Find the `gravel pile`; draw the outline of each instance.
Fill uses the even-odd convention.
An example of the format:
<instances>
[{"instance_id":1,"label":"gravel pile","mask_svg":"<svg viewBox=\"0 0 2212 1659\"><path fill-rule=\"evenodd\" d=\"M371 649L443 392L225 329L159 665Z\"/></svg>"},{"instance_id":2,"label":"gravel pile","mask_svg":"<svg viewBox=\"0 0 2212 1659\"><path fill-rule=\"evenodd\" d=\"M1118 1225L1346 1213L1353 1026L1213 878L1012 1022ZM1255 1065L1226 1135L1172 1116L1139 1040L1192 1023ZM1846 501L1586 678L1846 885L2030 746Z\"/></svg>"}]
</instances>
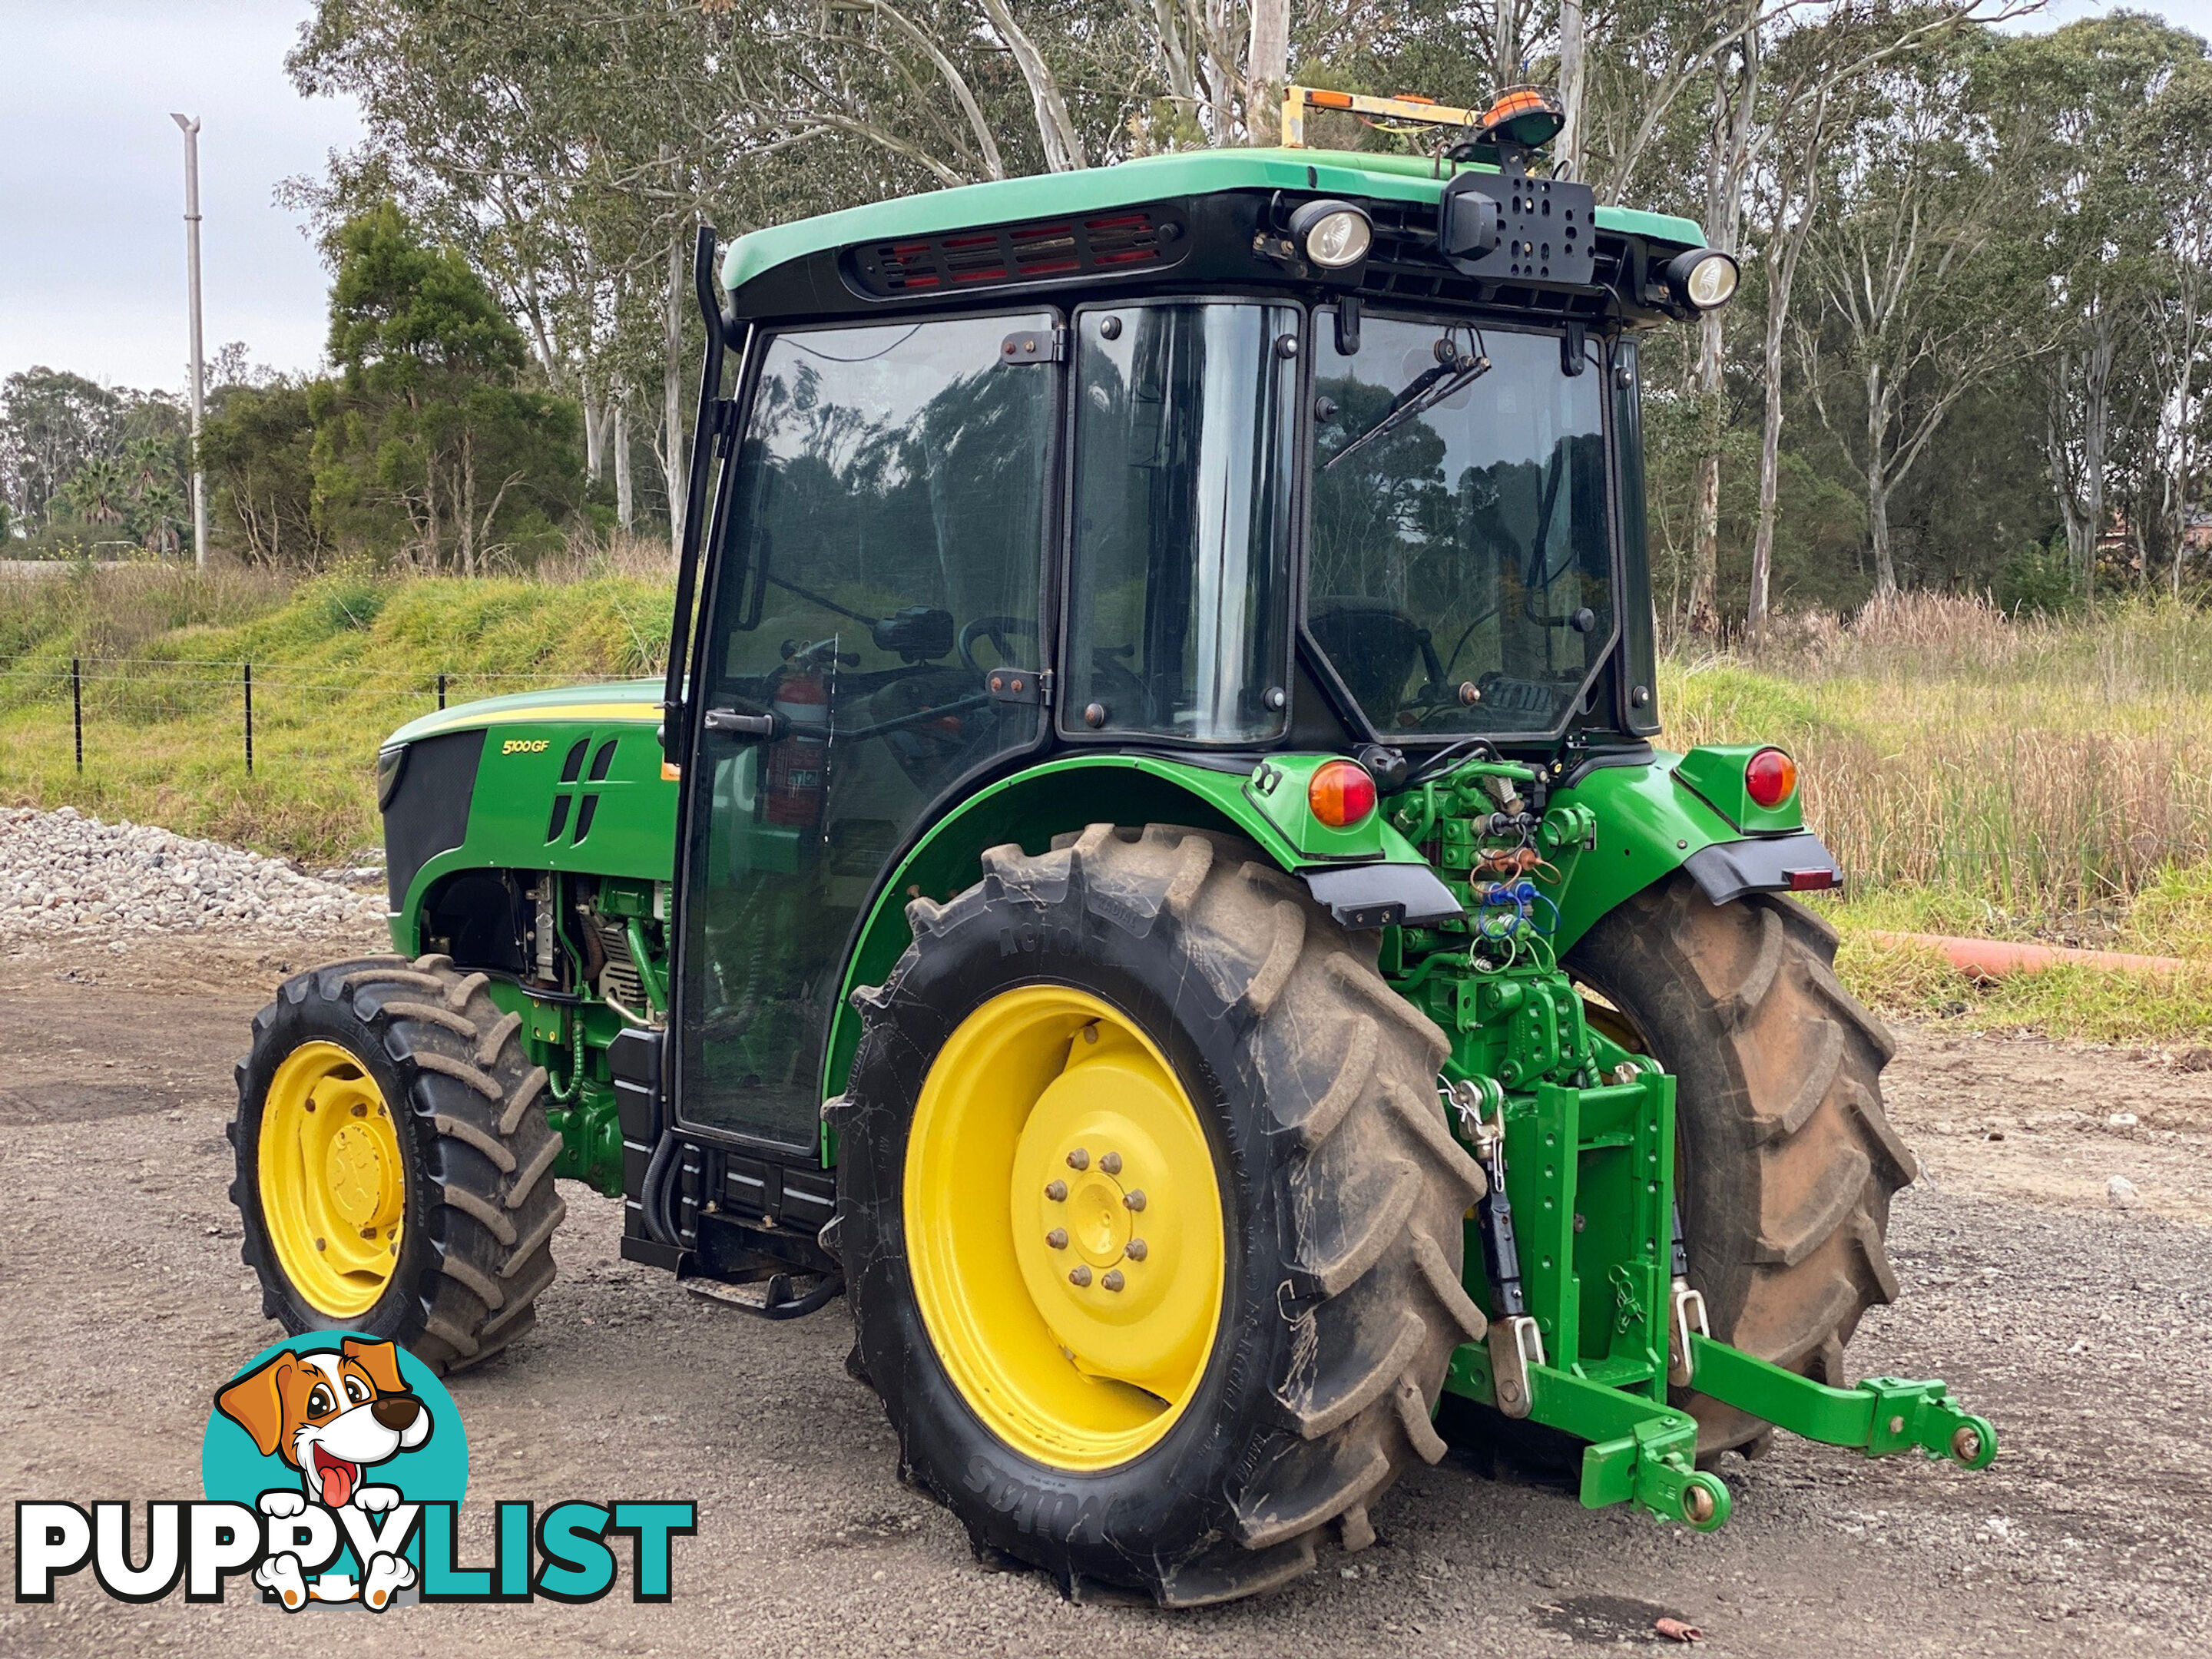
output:
<instances>
[{"instance_id":1,"label":"gravel pile","mask_svg":"<svg viewBox=\"0 0 2212 1659\"><path fill-rule=\"evenodd\" d=\"M378 926L384 918L383 900L302 872L287 862L149 826L105 823L64 806L54 811L0 808L0 939L66 934L130 935L216 927L304 936L334 936Z\"/></svg>"}]
</instances>

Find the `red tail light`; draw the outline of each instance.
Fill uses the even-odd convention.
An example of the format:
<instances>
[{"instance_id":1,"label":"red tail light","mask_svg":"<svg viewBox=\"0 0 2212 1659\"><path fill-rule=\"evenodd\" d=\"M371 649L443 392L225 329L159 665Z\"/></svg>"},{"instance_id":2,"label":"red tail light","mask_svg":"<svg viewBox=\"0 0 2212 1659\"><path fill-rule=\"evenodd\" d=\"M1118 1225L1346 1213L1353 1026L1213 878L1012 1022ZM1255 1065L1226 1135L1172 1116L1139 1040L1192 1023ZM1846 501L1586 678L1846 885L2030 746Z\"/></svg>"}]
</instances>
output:
<instances>
[{"instance_id":1,"label":"red tail light","mask_svg":"<svg viewBox=\"0 0 2212 1659\"><path fill-rule=\"evenodd\" d=\"M1798 781L1798 770L1795 760L1779 749L1767 748L1756 751L1745 764L1745 782L1747 793L1759 807L1771 810L1780 806L1795 794Z\"/></svg>"},{"instance_id":2,"label":"red tail light","mask_svg":"<svg viewBox=\"0 0 2212 1659\"><path fill-rule=\"evenodd\" d=\"M1315 770L1309 785L1309 805L1316 817L1329 828L1342 829L1358 823L1375 809L1377 794L1373 779L1363 767L1348 760L1332 760Z\"/></svg>"}]
</instances>

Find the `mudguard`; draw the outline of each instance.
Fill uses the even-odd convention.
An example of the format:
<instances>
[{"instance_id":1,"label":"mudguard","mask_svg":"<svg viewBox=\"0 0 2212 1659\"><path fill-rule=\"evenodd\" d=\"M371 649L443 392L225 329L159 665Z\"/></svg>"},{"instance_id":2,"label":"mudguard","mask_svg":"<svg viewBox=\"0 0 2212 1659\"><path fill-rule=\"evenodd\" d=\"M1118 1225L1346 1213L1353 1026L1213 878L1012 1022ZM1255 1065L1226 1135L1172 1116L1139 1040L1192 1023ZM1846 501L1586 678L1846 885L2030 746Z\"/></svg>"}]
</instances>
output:
<instances>
[{"instance_id":1,"label":"mudguard","mask_svg":"<svg viewBox=\"0 0 2212 1659\"><path fill-rule=\"evenodd\" d=\"M1459 915L1459 907L1417 851L1376 815L1354 832L1329 831L1304 811L1304 775L1332 756L1270 756L1260 772L1273 770L1285 781L1264 793L1246 763L1230 769L1152 755L1086 754L1056 758L1001 781L960 802L927 830L890 874L859 931L826 1048L823 1091L825 1099L841 1090L859 1042L860 1022L849 998L856 988L882 982L911 940L904 908L915 896L945 902L981 878L980 855L988 848L1013 842L1032 854L1048 850L1054 837L1103 820L1126 824L1170 823L1235 834L1250 840L1285 871L1308 877L1316 897L1353 926L1376 926L1415 914L1425 919Z\"/></svg>"},{"instance_id":2,"label":"mudguard","mask_svg":"<svg viewBox=\"0 0 2212 1659\"><path fill-rule=\"evenodd\" d=\"M1767 827L1756 834L1740 830L1676 773L1688 761L1693 775L1714 757L1750 753L1731 748L1692 750L1686 756L1659 750L1589 766L1549 797L1553 805L1583 805L1594 813L1598 828L1596 846L1575 861L1561 892L1555 945L1562 955L1607 913L1645 888L1686 866L1716 904L1755 891L1805 890L1835 885L1840 878L1825 846L1802 828L1801 800L1795 796L1765 817Z\"/></svg>"}]
</instances>

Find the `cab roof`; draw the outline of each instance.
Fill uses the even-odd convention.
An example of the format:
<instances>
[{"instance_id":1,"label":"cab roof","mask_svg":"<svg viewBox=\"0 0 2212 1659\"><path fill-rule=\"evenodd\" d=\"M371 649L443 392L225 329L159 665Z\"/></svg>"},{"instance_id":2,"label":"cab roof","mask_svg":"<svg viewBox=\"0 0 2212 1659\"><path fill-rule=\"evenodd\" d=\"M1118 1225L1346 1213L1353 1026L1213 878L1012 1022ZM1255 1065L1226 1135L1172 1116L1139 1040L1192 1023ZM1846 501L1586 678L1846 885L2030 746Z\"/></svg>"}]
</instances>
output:
<instances>
[{"instance_id":1,"label":"cab roof","mask_svg":"<svg viewBox=\"0 0 2212 1659\"><path fill-rule=\"evenodd\" d=\"M1437 202L1443 180L1463 166L1414 156L1296 149L1216 149L1160 154L1108 167L987 182L895 198L756 230L733 240L724 254L723 284L732 292L786 264L855 244L1132 206L1171 197L1191 197L1239 191L1291 191L1420 204ZM1598 228L1687 247L1701 246L1705 238L1693 220L1601 204L1596 210Z\"/></svg>"}]
</instances>

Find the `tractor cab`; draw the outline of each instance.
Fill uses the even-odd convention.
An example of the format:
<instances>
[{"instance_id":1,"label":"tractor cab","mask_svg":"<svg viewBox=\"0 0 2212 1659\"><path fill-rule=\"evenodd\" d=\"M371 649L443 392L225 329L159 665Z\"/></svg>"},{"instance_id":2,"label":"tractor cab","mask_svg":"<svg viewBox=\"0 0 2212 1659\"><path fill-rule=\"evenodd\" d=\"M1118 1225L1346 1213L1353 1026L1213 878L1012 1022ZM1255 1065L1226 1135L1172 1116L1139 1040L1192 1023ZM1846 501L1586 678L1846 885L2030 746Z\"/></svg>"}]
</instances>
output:
<instances>
[{"instance_id":1,"label":"tractor cab","mask_svg":"<svg viewBox=\"0 0 2212 1659\"><path fill-rule=\"evenodd\" d=\"M672 761L696 720L687 882L693 947L685 952L687 1115L798 1146L812 1141L846 952L882 879L948 801L1055 757L1153 756L1239 782L1269 753L1352 755L1386 791L1442 756L1484 751L1579 765L1644 750L1658 721L1638 414L1637 335L1732 291L1734 266L1684 220L1597 206L1590 188L1528 171L1553 108L1545 94L1517 93L1486 112L1293 88L1289 131L1300 135L1309 104L1425 125L1435 155L1218 149L884 203L744 235L721 258L722 303L702 278L711 360L695 493L710 509L690 703L670 677Z\"/></svg>"}]
</instances>

